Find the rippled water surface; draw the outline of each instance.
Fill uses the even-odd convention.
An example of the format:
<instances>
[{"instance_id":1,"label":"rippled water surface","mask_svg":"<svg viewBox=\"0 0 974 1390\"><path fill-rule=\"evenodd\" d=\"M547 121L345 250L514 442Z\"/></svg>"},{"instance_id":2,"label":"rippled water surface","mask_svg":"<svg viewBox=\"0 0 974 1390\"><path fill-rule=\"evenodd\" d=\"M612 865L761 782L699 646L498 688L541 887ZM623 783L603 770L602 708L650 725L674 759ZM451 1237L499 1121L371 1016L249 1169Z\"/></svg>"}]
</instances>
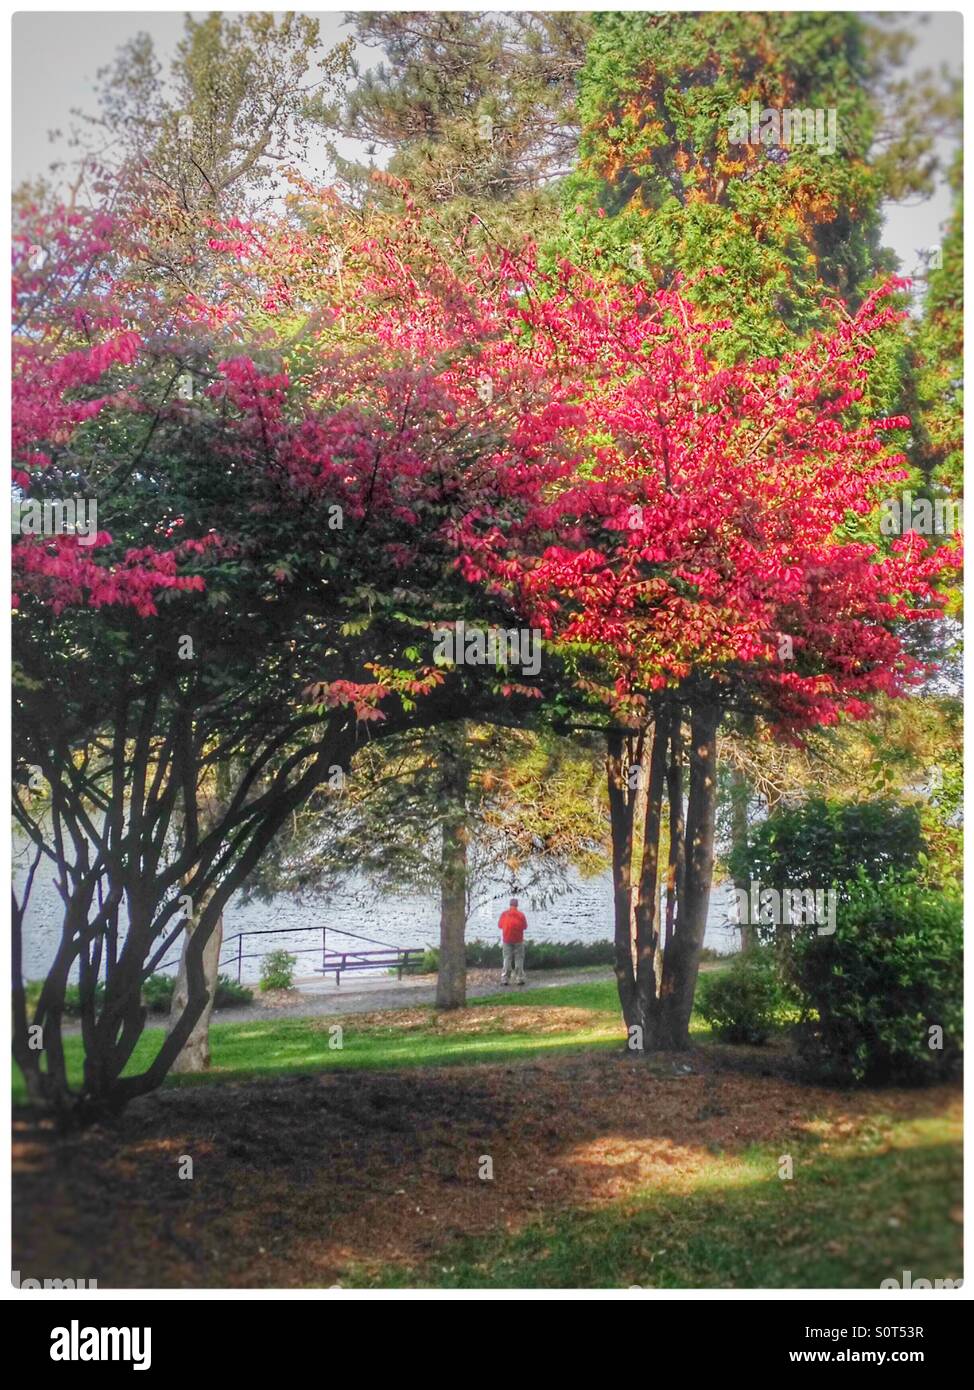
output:
<instances>
[{"instance_id":1,"label":"rippled water surface","mask_svg":"<svg viewBox=\"0 0 974 1390\"><path fill-rule=\"evenodd\" d=\"M327 900L323 897L280 895L269 902L232 899L224 916L223 970L236 977L238 949L243 951L242 979L251 983L259 977L261 956L268 950L285 948L298 956L298 973L310 974L319 963L322 926L329 932L328 949L369 948L340 933L351 933L398 946L437 945L439 909L435 898L409 892L377 897L363 880L350 879L346 890ZM539 910L522 898L529 925L528 942L598 941L612 938L612 882L607 874L587 880L572 876L570 890ZM60 931L60 901L51 876L39 867L25 923L24 972L27 979L43 977L53 957ZM468 926L468 940L497 941L497 918L508 902L508 888L499 884L496 897L474 907ZM705 944L723 953L735 949L736 933L723 925L726 920L726 890L715 886ZM22 883L27 863L15 850L15 883ZM281 934L244 937L242 947L233 939L240 933L273 929ZM178 952L175 946L167 963L174 966Z\"/></svg>"}]
</instances>

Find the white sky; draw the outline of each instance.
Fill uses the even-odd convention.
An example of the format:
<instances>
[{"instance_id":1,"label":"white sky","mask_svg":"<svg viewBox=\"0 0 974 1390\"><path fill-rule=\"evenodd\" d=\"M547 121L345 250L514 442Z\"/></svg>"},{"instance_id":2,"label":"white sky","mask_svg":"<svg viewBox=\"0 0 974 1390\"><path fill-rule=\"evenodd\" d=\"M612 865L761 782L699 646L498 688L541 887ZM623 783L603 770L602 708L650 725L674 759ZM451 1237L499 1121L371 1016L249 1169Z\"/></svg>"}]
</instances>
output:
<instances>
[{"instance_id":1,"label":"white sky","mask_svg":"<svg viewBox=\"0 0 974 1390\"><path fill-rule=\"evenodd\" d=\"M164 71L183 31L183 11L105 12L70 12L17 13L13 20L13 184L44 174L52 161L65 158L73 109L95 111L95 79L98 69L110 63L119 45L140 30L151 34ZM950 211L950 192L942 183L933 197L919 204L887 206L883 240L896 251L905 274L915 273L919 267L918 250L939 244L943 224ZM919 38L906 72L945 65L959 72L963 45L961 14L944 12L901 16L915 27ZM311 12L319 19L323 52L349 36L342 12ZM359 49L363 67L379 60L376 50ZM950 150L942 150L948 163Z\"/></svg>"}]
</instances>

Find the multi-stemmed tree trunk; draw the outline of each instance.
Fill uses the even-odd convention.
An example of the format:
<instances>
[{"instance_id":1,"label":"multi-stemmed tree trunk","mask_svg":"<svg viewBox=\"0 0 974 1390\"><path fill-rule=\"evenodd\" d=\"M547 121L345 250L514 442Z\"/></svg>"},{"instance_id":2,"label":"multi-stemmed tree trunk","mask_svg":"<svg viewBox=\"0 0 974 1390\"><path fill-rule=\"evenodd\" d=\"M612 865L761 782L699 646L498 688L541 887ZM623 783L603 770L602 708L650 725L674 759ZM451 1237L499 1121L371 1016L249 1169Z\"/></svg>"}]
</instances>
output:
<instances>
[{"instance_id":1,"label":"multi-stemmed tree trunk","mask_svg":"<svg viewBox=\"0 0 974 1390\"><path fill-rule=\"evenodd\" d=\"M134 721L128 705L120 712L106 767L89 770L89 781L78 786L73 746L66 741L49 752L39 730L32 751L50 786L54 832L44 842L42 829L22 806L18 820L53 860L64 907L61 938L32 1017L28 1017L19 970L14 980L15 1054L24 1072L29 1094L48 1106L63 1126L102 1118L159 1086L197 1028L212 999L206 965L227 899L245 880L282 825L337 765L348 766L355 743L355 722L342 710L323 721L319 739L296 750L258 796L246 797L268 754L259 747L245 776L208 827L199 815L198 789L208 775L185 733L189 723L178 709L174 714L168 743L158 737L148 714ZM145 1024L142 987L179 935L171 920L187 907L192 920L181 962L185 1002L150 1064L138 1074L124 1074ZM69 1078L63 1035L65 993L73 967L77 965L85 1075L80 1088ZM19 951L28 886L14 916L16 965ZM127 698L152 703L157 694L134 690ZM162 855L166 843L177 844L171 859ZM42 1050L34 1050L33 1037L42 1039ZM103 998L96 988L103 978Z\"/></svg>"},{"instance_id":2,"label":"multi-stemmed tree trunk","mask_svg":"<svg viewBox=\"0 0 974 1390\"><path fill-rule=\"evenodd\" d=\"M713 869L716 808L716 735L720 710L706 701L696 701L686 709L691 734L686 757L690 770L684 821L682 706L661 706L652 727L629 734L618 729L609 734L607 768L612 833L616 977L632 1050L684 1049L689 1044L689 1027L701 949L705 933ZM659 916L659 858L664 796L668 804L669 836L666 933L661 939ZM646 791L642 860L636 885L633 881L633 854L640 786ZM643 760L651 737L648 767Z\"/></svg>"},{"instance_id":3,"label":"multi-stemmed tree trunk","mask_svg":"<svg viewBox=\"0 0 974 1390\"><path fill-rule=\"evenodd\" d=\"M171 1069L175 1073L193 1073L208 1070L210 1063L209 1026L214 1005L219 973L219 960L223 942L223 916L221 912L202 950L202 966L207 993L206 1002L191 1030L182 1050L175 1059ZM184 942L173 993L168 1032L177 1025L190 1003L190 992L187 965L187 954L196 926L196 919L187 921L184 931Z\"/></svg>"},{"instance_id":4,"label":"multi-stemmed tree trunk","mask_svg":"<svg viewBox=\"0 0 974 1390\"><path fill-rule=\"evenodd\" d=\"M443 757L440 876L441 913L436 1005L441 1010L461 1008L466 1004L465 932L467 915L467 799L470 776L465 730L463 724L456 726L459 748L447 748Z\"/></svg>"}]
</instances>

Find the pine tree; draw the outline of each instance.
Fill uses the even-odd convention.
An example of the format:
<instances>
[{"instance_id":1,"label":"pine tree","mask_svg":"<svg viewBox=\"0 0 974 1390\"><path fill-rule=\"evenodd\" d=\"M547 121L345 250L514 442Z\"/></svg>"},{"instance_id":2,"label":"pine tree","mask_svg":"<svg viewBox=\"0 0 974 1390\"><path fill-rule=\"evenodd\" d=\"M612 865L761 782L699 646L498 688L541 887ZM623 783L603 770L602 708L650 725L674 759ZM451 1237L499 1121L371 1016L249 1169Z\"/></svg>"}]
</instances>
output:
<instances>
[{"instance_id":1,"label":"pine tree","mask_svg":"<svg viewBox=\"0 0 974 1390\"><path fill-rule=\"evenodd\" d=\"M334 161L352 198L389 207L391 195L371 177L386 153L385 172L408 185L410 196L456 234L476 244L486 222L501 240L537 233L558 217L554 185L572 168L578 137L574 82L583 62L590 24L587 16L570 12L503 14L474 12L364 13L352 16L358 41L383 48L384 60L336 99L318 98L308 111L330 134L365 142L367 162L347 160L334 150ZM356 66L349 62L349 78L358 78Z\"/></svg>"}]
</instances>

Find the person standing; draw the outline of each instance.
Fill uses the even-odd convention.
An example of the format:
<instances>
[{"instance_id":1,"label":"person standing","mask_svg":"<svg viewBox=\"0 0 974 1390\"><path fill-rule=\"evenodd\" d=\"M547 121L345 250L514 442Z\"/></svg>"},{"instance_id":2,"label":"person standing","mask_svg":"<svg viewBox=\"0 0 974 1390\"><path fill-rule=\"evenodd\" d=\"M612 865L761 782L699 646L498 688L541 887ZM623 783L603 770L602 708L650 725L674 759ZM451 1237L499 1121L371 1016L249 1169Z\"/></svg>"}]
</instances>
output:
<instances>
[{"instance_id":1,"label":"person standing","mask_svg":"<svg viewBox=\"0 0 974 1390\"><path fill-rule=\"evenodd\" d=\"M502 964L501 984L507 986L510 981L511 968L513 963L516 985L521 986L525 985L524 964L525 952L524 935L527 928L527 920L518 907L518 899L515 897L510 900L510 907L501 914L498 925L502 935Z\"/></svg>"}]
</instances>

